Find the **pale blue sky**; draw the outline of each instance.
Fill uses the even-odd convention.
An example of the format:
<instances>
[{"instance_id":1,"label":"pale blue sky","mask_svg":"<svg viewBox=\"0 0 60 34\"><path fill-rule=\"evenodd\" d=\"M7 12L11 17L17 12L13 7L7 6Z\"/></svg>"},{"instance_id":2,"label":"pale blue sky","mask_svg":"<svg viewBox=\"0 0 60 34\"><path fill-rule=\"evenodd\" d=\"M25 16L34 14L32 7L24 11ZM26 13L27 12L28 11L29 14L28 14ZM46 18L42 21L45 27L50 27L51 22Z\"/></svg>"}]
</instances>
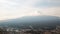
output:
<instances>
[{"instance_id":1,"label":"pale blue sky","mask_svg":"<svg viewBox=\"0 0 60 34\"><path fill-rule=\"evenodd\" d=\"M0 20L9 19L18 18L24 16L29 16L42 15L51 15L60 16L60 0L0 0ZM42 14L40 14L36 11L41 11ZM58 11L58 12L57 13L57 11Z\"/></svg>"}]
</instances>

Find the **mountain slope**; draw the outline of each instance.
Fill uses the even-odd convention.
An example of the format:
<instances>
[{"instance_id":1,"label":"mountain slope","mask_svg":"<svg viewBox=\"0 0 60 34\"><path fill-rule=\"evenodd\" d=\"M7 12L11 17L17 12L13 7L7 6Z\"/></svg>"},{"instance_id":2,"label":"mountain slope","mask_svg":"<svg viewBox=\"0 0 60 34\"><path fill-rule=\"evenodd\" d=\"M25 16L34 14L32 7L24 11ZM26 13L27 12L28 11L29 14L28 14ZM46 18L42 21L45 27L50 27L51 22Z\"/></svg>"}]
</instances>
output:
<instances>
[{"instance_id":1,"label":"mountain slope","mask_svg":"<svg viewBox=\"0 0 60 34\"><path fill-rule=\"evenodd\" d=\"M15 19L7 20L0 22L0 26L2 26L7 27L5 26L9 27L20 28L31 28L28 26L32 26L32 27L37 29L37 27L40 28L47 27L51 27L55 28L56 25L60 25L60 18L59 17L51 16L26 16L24 17Z\"/></svg>"}]
</instances>

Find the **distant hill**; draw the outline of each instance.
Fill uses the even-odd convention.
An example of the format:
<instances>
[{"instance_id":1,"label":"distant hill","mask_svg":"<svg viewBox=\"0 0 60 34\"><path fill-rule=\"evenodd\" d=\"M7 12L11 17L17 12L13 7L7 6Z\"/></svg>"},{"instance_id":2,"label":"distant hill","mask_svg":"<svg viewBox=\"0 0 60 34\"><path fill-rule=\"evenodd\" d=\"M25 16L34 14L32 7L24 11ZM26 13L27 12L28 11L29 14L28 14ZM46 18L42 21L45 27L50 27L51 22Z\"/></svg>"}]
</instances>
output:
<instances>
[{"instance_id":1,"label":"distant hill","mask_svg":"<svg viewBox=\"0 0 60 34\"><path fill-rule=\"evenodd\" d=\"M54 28L58 25L60 25L60 17L52 16L25 16L21 18L6 20L2 21L0 21L0 26L4 27L8 27L21 28L30 28L31 25L34 29L37 29L47 27Z\"/></svg>"}]
</instances>

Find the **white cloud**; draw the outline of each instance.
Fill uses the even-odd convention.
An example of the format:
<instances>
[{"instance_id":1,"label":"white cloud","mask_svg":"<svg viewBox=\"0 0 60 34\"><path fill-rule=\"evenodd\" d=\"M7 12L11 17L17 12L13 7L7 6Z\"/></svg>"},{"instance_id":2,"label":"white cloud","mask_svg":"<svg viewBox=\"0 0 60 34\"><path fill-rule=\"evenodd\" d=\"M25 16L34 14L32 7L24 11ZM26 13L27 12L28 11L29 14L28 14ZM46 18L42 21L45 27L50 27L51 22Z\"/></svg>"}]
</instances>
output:
<instances>
[{"instance_id":1,"label":"white cloud","mask_svg":"<svg viewBox=\"0 0 60 34\"><path fill-rule=\"evenodd\" d=\"M29 16L30 15L31 16L31 15L34 16L34 15L55 15L55 16L60 16L60 10L59 11L60 7L59 6L57 7L56 5L55 7L52 7L52 4L51 7L47 5L46 6L40 6L41 3L48 2L48 3L51 2L52 3L52 0L0 0L0 18L1 20L4 20L4 19L12 19L12 18L17 18L22 16ZM39 10L41 12L41 14L38 13ZM57 3L58 1L53 1L53 2L56 2ZM39 5L39 6L35 6L35 5ZM59 1L60 2L60 1ZM38 4L37 3L38 3ZM56 7L57 7L57 8ZM59 7L59 8L58 7Z\"/></svg>"}]
</instances>

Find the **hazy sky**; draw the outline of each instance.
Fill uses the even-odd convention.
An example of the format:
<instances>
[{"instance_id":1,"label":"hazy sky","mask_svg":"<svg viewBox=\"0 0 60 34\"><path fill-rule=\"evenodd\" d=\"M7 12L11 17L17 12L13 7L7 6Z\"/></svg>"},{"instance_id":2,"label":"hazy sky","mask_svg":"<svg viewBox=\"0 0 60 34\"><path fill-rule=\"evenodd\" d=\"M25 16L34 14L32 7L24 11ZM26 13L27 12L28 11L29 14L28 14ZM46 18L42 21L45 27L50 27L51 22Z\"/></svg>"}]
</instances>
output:
<instances>
[{"instance_id":1,"label":"hazy sky","mask_svg":"<svg viewBox=\"0 0 60 34\"><path fill-rule=\"evenodd\" d=\"M17 18L24 16L31 16L44 15L49 15L56 16L60 16L60 0L0 0L0 20L10 19Z\"/></svg>"}]
</instances>

